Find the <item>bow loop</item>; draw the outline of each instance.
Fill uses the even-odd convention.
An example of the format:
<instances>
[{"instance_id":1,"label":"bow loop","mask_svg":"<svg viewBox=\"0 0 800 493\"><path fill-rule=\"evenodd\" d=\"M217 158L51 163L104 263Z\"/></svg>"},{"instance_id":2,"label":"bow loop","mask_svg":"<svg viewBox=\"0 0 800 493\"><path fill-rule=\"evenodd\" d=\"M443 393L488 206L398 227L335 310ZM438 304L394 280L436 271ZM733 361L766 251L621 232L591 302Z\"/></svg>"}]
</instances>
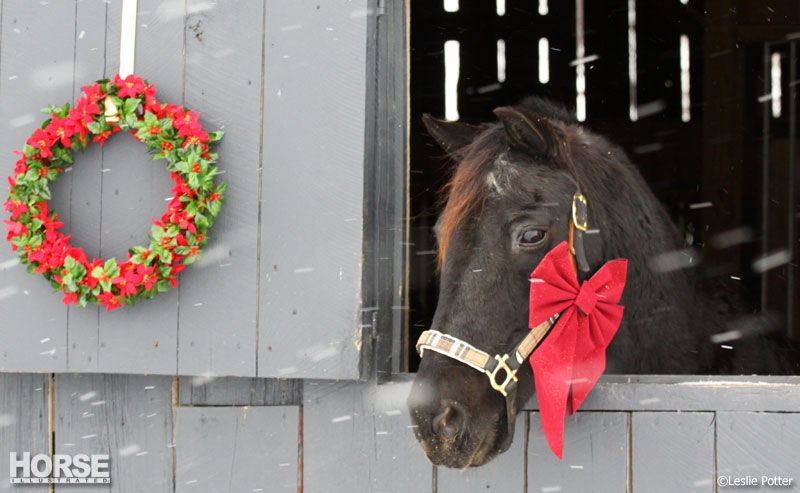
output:
<instances>
[{"instance_id":1,"label":"bow loop","mask_svg":"<svg viewBox=\"0 0 800 493\"><path fill-rule=\"evenodd\" d=\"M532 329L558 312L561 316L549 335L530 357L545 435L552 450L558 457L562 458L564 418L577 410L605 369L605 351L622 321L623 307L618 304L624 288L627 270L627 260L609 261L587 281L579 285L569 254L567 243L562 242L547 254L531 275L529 324Z\"/></svg>"}]
</instances>

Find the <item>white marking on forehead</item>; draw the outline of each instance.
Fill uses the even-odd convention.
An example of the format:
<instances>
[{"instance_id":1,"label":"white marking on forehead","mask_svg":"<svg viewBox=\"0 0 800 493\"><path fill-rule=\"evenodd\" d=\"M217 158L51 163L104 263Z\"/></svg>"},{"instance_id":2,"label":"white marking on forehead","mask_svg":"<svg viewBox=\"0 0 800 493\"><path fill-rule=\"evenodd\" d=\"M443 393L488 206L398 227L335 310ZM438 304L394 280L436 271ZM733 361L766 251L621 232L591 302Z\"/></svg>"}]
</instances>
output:
<instances>
[{"instance_id":1,"label":"white marking on forehead","mask_svg":"<svg viewBox=\"0 0 800 493\"><path fill-rule=\"evenodd\" d=\"M517 176L518 172L507 159L505 155L500 155L494 162L494 169L486 175L486 185L493 191L498 194L503 194L508 185L511 178Z\"/></svg>"}]
</instances>

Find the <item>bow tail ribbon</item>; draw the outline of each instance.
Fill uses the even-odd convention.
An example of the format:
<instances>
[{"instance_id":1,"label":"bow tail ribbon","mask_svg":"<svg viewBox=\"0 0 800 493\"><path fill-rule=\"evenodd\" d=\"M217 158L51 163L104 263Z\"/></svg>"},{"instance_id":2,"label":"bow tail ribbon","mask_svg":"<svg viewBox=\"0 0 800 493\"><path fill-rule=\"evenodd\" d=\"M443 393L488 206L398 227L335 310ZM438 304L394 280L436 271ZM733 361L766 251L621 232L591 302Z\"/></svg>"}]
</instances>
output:
<instances>
[{"instance_id":1,"label":"bow tail ribbon","mask_svg":"<svg viewBox=\"0 0 800 493\"><path fill-rule=\"evenodd\" d=\"M566 243L562 243L547 254L531 276L530 327L534 327L556 313L561 313L559 320L548 336L530 357L544 433L552 451L562 459L563 445L564 417L574 414L587 396L605 369L605 351L620 325L624 308L618 304L624 287L627 265L626 260L615 260L607 263L589 280L579 286L567 249Z\"/></svg>"}]
</instances>

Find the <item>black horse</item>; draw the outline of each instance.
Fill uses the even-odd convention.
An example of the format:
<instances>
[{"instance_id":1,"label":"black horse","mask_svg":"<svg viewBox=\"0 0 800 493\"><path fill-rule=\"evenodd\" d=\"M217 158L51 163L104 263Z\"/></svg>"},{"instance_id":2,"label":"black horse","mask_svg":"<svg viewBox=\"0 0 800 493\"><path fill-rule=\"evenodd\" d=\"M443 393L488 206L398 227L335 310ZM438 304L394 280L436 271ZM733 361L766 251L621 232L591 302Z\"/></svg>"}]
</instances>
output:
<instances>
[{"instance_id":1,"label":"black horse","mask_svg":"<svg viewBox=\"0 0 800 493\"><path fill-rule=\"evenodd\" d=\"M446 191L446 205L437 225L440 278L439 300L431 329L462 339L492 355L509 353L528 331L529 275L551 248L567 240L573 195L578 188L589 200L589 228L584 241L590 271L579 275L579 280L587 279L608 260L619 258L629 259L627 284L621 303L626 308L622 324L608 351L606 373L652 373L683 374L732 373L795 374L800 366L799 352L778 336L765 334L758 317L740 318L747 312L736 302L727 301L693 265L692 251L684 248L682 237L641 176L620 148L581 126L565 109L543 99L529 98L516 106L496 108L497 123L477 125L443 122L426 115L424 119L429 132L458 164ZM431 463L456 468L481 465L508 448L512 438L504 398L491 387L485 374L430 350L421 361L408 401L415 432ZM519 371L518 395L508 415L514 417L535 391L531 366L525 363ZM714 333L732 333L731 320L745 320L746 327L735 328L745 338L727 343L733 350L712 343Z\"/></svg>"}]
</instances>

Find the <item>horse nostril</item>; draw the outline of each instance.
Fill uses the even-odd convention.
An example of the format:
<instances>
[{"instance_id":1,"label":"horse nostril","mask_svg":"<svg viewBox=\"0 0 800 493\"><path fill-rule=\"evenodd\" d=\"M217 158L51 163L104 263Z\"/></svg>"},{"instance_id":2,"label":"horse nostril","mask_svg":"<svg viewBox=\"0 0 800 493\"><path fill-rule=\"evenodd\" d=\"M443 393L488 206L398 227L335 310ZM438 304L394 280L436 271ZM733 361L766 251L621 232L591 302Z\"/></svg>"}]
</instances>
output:
<instances>
[{"instance_id":1,"label":"horse nostril","mask_svg":"<svg viewBox=\"0 0 800 493\"><path fill-rule=\"evenodd\" d=\"M434 432L441 435L446 439L454 439L458 434L462 427L464 418L463 408L459 405L455 403L446 403L443 411L434 418L433 423L433 428Z\"/></svg>"}]
</instances>

